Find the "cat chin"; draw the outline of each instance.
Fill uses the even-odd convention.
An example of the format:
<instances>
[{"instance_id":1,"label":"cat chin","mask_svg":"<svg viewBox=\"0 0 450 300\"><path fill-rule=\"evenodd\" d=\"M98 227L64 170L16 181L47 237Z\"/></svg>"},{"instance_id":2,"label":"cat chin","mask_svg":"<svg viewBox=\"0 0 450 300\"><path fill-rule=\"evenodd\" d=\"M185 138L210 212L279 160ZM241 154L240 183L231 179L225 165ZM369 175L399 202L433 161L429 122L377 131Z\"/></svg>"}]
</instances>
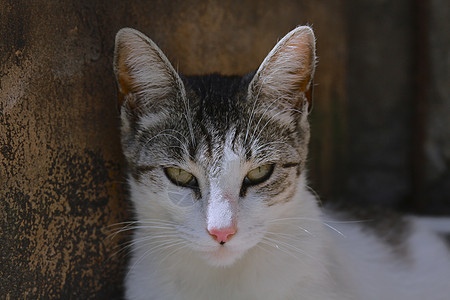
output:
<instances>
[{"instance_id":1,"label":"cat chin","mask_svg":"<svg viewBox=\"0 0 450 300\"><path fill-rule=\"evenodd\" d=\"M231 249L225 245L218 247L218 249L210 251L200 251L199 255L208 265L218 267L227 267L232 265L243 256L246 251L237 251Z\"/></svg>"}]
</instances>

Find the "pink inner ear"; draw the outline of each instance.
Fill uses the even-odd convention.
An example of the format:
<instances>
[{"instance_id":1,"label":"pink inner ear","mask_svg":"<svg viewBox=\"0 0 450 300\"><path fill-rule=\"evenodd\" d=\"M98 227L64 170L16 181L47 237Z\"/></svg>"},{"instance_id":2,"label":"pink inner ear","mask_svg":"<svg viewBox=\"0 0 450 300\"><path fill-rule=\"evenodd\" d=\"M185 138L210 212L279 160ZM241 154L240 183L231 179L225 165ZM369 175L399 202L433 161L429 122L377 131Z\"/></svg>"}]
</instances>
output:
<instances>
[{"instance_id":1,"label":"pink inner ear","mask_svg":"<svg viewBox=\"0 0 450 300\"><path fill-rule=\"evenodd\" d=\"M311 28L303 26L295 29L285 36L272 50L265 59L258 70L249 88L251 93L261 93L272 99L278 98L281 94L284 97L277 103L285 107L298 109L302 105L306 99L311 107L311 97L312 91L311 87L315 69L315 41L314 34Z\"/></svg>"},{"instance_id":2,"label":"pink inner ear","mask_svg":"<svg viewBox=\"0 0 450 300\"><path fill-rule=\"evenodd\" d=\"M273 72L279 73L278 75L281 80L285 80L298 88L299 91L306 91L313 75L315 64L315 44L314 37L311 30L302 30L297 32L288 39L284 44L280 46L277 52L275 52L269 64L268 68L274 68ZM293 78L290 77L295 74Z\"/></svg>"}]
</instances>

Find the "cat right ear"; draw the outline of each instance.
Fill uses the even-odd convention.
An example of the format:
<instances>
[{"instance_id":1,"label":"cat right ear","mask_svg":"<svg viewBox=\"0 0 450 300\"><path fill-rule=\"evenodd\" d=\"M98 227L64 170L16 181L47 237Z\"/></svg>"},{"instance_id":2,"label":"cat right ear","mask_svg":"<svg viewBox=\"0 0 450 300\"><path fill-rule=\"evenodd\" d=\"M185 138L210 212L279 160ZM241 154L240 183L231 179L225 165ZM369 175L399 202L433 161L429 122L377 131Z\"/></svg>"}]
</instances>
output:
<instances>
[{"instance_id":1,"label":"cat right ear","mask_svg":"<svg viewBox=\"0 0 450 300\"><path fill-rule=\"evenodd\" d=\"M277 104L281 109L294 110L303 110L306 106L310 111L312 104L312 97L313 79L316 61L315 52L315 39L314 34L311 28L307 26L302 26L294 29L281 39L264 60L255 75L249 87L249 91L252 96L257 98L261 96L267 98L270 102L277 98Z\"/></svg>"},{"instance_id":2,"label":"cat right ear","mask_svg":"<svg viewBox=\"0 0 450 300\"><path fill-rule=\"evenodd\" d=\"M167 58L153 41L139 31L129 28L124 28L118 31L116 36L114 56L114 70L119 90L119 109L122 105L126 105L134 111L141 111L156 103L161 102L165 99L182 94L184 90L183 83Z\"/></svg>"}]
</instances>

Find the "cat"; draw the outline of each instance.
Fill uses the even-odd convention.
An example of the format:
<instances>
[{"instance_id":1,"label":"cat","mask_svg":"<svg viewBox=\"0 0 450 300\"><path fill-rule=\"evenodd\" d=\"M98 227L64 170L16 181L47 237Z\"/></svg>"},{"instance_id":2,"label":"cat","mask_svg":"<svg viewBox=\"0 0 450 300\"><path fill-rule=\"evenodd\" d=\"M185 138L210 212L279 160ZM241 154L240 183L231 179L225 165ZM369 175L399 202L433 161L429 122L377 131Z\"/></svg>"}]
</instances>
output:
<instances>
[{"instance_id":1,"label":"cat","mask_svg":"<svg viewBox=\"0 0 450 300\"><path fill-rule=\"evenodd\" d=\"M313 78L316 66L315 37L311 27L303 26L294 29L278 42L256 71L242 77L213 74L204 76L185 76L178 74L156 44L142 33L130 28L121 29L116 36L114 66L120 97L122 149L129 169L129 189L136 220L125 227L133 230L130 261L125 284L126 299L356 299L450 299L450 250L445 238L450 230L450 219L426 219L410 216L398 216L378 210L366 211L364 215L352 214L339 207L321 206L307 185L306 163L310 133L308 115L311 106Z\"/></svg>"}]
</instances>

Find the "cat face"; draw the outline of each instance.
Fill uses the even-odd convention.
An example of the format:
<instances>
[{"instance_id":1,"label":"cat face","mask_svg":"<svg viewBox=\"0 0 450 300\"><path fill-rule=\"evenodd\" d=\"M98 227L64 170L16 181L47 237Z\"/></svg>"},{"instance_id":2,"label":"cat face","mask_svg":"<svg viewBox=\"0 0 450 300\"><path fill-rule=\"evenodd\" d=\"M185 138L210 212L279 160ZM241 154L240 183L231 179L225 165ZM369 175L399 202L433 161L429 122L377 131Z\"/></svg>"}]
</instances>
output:
<instances>
[{"instance_id":1,"label":"cat face","mask_svg":"<svg viewBox=\"0 0 450 300\"><path fill-rule=\"evenodd\" d=\"M178 75L162 52L150 39L133 29L123 29L117 34L114 67L121 95L122 140L123 150L130 169L130 191L137 219L143 224L138 233L150 243L171 245L190 249L204 258L209 265L230 265L261 241L273 220L280 216L295 199L296 189L305 164L309 134L307 118L315 60L314 49L314 37L309 27L299 27L282 39L263 62L257 72L242 77L213 75L185 77Z\"/></svg>"}]
</instances>

